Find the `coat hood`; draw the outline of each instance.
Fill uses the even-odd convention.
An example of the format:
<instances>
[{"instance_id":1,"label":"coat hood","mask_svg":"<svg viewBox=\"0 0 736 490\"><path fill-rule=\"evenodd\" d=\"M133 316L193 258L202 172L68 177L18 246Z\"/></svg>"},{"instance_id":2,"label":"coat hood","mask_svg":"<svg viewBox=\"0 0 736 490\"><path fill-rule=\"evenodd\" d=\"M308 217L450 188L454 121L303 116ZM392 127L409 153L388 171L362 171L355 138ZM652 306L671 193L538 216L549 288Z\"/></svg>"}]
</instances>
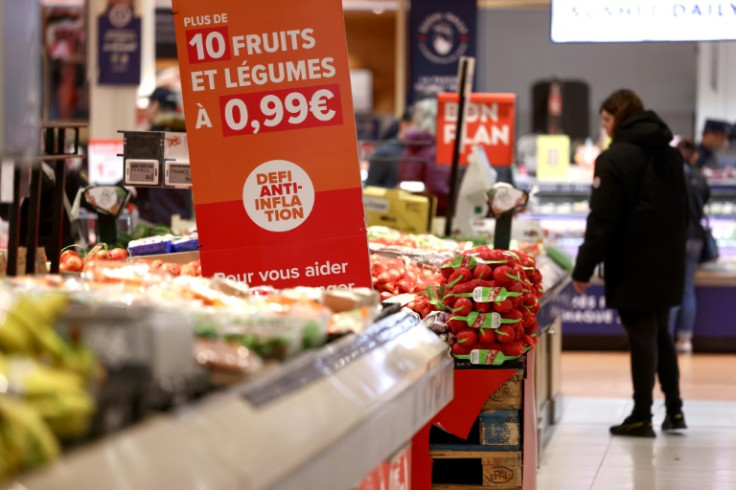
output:
<instances>
[{"instance_id":1,"label":"coat hood","mask_svg":"<svg viewBox=\"0 0 736 490\"><path fill-rule=\"evenodd\" d=\"M614 132L613 141L630 143L645 148L656 148L668 146L673 137L673 133L667 125L657 114L650 110L636 114L624 121Z\"/></svg>"}]
</instances>

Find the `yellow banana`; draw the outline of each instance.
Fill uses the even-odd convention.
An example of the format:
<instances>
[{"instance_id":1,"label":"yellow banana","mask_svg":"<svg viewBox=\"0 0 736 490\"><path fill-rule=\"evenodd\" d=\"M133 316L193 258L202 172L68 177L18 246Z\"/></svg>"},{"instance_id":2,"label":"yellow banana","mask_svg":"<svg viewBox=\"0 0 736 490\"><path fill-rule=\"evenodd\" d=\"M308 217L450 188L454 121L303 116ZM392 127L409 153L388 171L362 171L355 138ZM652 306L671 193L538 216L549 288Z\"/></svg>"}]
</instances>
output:
<instances>
[{"instance_id":1,"label":"yellow banana","mask_svg":"<svg viewBox=\"0 0 736 490\"><path fill-rule=\"evenodd\" d=\"M87 382L91 381L98 369L98 365L94 355L91 350L81 344L71 343L65 348L57 367L74 373L80 376Z\"/></svg>"},{"instance_id":2,"label":"yellow banana","mask_svg":"<svg viewBox=\"0 0 736 490\"><path fill-rule=\"evenodd\" d=\"M23 323L16 317L15 313L11 311L3 314L4 319L0 320L0 352L13 353L24 353L29 354L32 352L33 344L32 338L30 333Z\"/></svg>"},{"instance_id":3,"label":"yellow banana","mask_svg":"<svg viewBox=\"0 0 736 490\"><path fill-rule=\"evenodd\" d=\"M25 294L17 297L11 312L23 325L33 340L36 352L49 354L56 360L63 354L64 342L54 329L55 320L66 304L66 297L58 294L46 294L35 300Z\"/></svg>"},{"instance_id":4,"label":"yellow banana","mask_svg":"<svg viewBox=\"0 0 736 490\"><path fill-rule=\"evenodd\" d=\"M57 458L60 452L58 442L48 427L38 414L26 404L14 398L4 395L0 395L0 417L4 420L0 425L0 436L4 442L5 456L11 463L10 471L15 471L34 468L40 466Z\"/></svg>"}]
</instances>

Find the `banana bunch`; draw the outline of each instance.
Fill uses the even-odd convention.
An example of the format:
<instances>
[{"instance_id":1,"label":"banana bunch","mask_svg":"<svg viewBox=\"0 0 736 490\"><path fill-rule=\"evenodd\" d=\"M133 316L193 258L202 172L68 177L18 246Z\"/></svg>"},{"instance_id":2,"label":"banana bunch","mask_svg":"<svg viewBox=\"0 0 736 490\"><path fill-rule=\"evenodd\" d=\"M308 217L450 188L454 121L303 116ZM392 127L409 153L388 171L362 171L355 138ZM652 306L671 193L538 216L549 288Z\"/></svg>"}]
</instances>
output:
<instances>
[{"instance_id":1,"label":"banana bunch","mask_svg":"<svg viewBox=\"0 0 736 490\"><path fill-rule=\"evenodd\" d=\"M0 288L0 481L18 472L33 469L57 458L60 450L58 440L73 439L87 434L95 408L94 401L86 389L88 383L96 378L100 368L92 352L75 339L65 340L55 330L57 320L67 306L68 300L66 294L55 292L29 294L14 292Z\"/></svg>"},{"instance_id":2,"label":"banana bunch","mask_svg":"<svg viewBox=\"0 0 736 490\"><path fill-rule=\"evenodd\" d=\"M75 374L79 376L84 380L88 382L100 382L104 374L103 369L90 349L78 342L67 342L63 348L61 358L55 363L55 367Z\"/></svg>"},{"instance_id":3,"label":"banana bunch","mask_svg":"<svg viewBox=\"0 0 736 490\"><path fill-rule=\"evenodd\" d=\"M79 374L88 381L98 374L99 366L91 351L79 343L63 339L54 328L56 321L67 306L69 300L65 294L54 292L30 295L22 294L17 296L4 291L0 295L0 353L15 354L22 354L42 359L53 366Z\"/></svg>"},{"instance_id":4,"label":"banana bunch","mask_svg":"<svg viewBox=\"0 0 736 490\"><path fill-rule=\"evenodd\" d=\"M59 444L51 431L35 410L26 403L14 397L0 394L0 482L18 472L39 467L56 459L60 452Z\"/></svg>"},{"instance_id":5,"label":"banana bunch","mask_svg":"<svg viewBox=\"0 0 736 490\"><path fill-rule=\"evenodd\" d=\"M22 294L14 296L4 291L0 300L0 308L4 312L0 317L0 352L33 355L47 355L56 363L63 356L65 343L53 328L56 320L66 307L68 302L67 295L60 293L53 293L37 294L33 296Z\"/></svg>"},{"instance_id":6,"label":"banana bunch","mask_svg":"<svg viewBox=\"0 0 736 490\"><path fill-rule=\"evenodd\" d=\"M31 359L14 356L4 358L0 356L0 375L4 376L8 387L7 392L25 400L50 427L57 436L63 439L78 437L86 433L95 408L94 402L86 390L84 378L75 373L47 367Z\"/></svg>"}]
</instances>

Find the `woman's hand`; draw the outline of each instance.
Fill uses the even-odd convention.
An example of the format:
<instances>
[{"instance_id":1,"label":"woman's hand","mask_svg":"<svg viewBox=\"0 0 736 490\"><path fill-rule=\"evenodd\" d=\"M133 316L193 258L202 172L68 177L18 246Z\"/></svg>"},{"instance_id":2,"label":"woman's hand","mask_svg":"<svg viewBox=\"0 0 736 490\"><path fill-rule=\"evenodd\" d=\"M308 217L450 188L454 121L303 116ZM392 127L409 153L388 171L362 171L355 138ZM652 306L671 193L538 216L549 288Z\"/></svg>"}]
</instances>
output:
<instances>
[{"instance_id":1,"label":"woman's hand","mask_svg":"<svg viewBox=\"0 0 736 490\"><path fill-rule=\"evenodd\" d=\"M573 283L575 291L579 294L583 294L590 285L590 282L586 282L574 280Z\"/></svg>"}]
</instances>

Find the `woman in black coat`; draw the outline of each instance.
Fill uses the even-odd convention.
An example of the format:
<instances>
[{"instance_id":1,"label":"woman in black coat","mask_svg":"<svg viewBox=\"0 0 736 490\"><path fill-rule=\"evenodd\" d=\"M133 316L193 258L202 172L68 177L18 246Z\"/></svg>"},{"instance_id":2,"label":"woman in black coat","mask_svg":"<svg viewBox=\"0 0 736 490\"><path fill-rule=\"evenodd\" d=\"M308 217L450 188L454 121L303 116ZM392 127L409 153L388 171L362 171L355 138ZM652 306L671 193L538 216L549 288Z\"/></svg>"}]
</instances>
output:
<instances>
[{"instance_id":1,"label":"woman in black coat","mask_svg":"<svg viewBox=\"0 0 736 490\"><path fill-rule=\"evenodd\" d=\"M654 437L651 408L656 374L664 391L667 414L661 428L665 430L686 428L679 388L679 368L674 344L668 329L669 308L681 303L684 284L685 248L688 218L687 194L681 154L669 145L673 135L665 123L652 111L645 111L639 98L632 90L619 90L607 98L601 106L602 126L612 138L612 145L596 159L594 180L584 241L579 250L573 275L575 289L579 294L584 292L596 267L602 262L607 306L617 309L628 336L631 352L631 366L634 391L634 410L621 424L611 427L611 434Z\"/></svg>"}]
</instances>

